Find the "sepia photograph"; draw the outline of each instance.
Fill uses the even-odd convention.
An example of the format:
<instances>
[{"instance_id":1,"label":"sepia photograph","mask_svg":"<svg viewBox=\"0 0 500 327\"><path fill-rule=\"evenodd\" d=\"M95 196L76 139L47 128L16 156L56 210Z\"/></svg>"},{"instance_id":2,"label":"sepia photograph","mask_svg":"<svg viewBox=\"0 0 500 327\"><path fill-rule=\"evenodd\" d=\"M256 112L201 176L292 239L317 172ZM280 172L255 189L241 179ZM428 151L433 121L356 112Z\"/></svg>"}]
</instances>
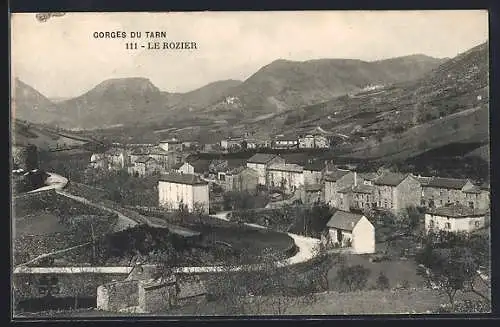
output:
<instances>
[{"instance_id":1,"label":"sepia photograph","mask_svg":"<svg viewBox=\"0 0 500 327\"><path fill-rule=\"evenodd\" d=\"M61 319L232 316L305 316L491 314L489 71L488 10L410 10L404 11L66 12L10 13L10 61L11 295L12 319Z\"/></svg>"}]
</instances>

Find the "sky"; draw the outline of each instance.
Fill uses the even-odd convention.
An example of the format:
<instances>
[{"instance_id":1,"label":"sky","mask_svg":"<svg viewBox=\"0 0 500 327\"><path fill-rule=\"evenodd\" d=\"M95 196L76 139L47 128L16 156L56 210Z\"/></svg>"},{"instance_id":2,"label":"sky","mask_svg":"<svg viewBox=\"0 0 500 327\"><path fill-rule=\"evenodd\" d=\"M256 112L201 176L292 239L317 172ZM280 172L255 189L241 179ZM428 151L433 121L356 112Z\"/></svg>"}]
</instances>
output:
<instances>
[{"instance_id":1,"label":"sky","mask_svg":"<svg viewBox=\"0 0 500 327\"><path fill-rule=\"evenodd\" d=\"M145 77L164 92L188 92L214 81L229 79L245 80L262 67L277 59L301 61L324 58L359 59L369 61L414 54L424 54L439 58L452 57L486 41L488 37L488 11L471 10L449 11L349 11L263 12L136 13L69 13L40 23L32 13L11 14L11 73L49 98L65 98L79 96L108 78ZM197 50L149 50L140 46L154 41L163 42L179 41L196 42ZM127 38L104 39L93 37L94 32L108 32L119 31L127 33ZM167 38L147 39L144 31L166 31ZM126 50L126 42L138 42L138 50ZM130 32L141 32L141 38L130 39Z\"/></svg>"}]
</instances>

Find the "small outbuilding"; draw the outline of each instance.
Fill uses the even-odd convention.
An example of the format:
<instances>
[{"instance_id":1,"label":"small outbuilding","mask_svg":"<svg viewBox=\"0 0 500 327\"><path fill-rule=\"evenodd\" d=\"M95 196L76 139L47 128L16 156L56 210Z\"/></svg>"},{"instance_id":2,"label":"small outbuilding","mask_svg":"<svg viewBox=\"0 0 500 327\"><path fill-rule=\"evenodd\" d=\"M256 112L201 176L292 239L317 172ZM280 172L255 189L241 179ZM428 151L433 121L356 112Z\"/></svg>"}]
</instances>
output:
<instances>
[{"instance_id":1,"label":"small outbuilding","mask_svg":"<svg viewBox=\"0 0 500 327\"><path fill-rule=\"evenodd\" d=\"M328 246L333 247L346 247L351 248L353 253L360 254L375 253L375 229L373 225L364 215L345 211L338 210L331 217L327 224L327 228L322 237L322 242Z\"/></svg>"}]
</instances>

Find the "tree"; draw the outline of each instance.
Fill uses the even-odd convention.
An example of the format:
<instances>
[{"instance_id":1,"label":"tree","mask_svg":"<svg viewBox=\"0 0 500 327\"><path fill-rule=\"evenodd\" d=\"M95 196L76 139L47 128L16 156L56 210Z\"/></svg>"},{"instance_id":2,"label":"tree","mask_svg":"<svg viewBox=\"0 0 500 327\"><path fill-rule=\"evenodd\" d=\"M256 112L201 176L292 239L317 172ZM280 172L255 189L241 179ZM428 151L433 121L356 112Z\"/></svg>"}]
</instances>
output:
<instances>
[{"instance_id":1,"label":"tree","mask_svg":"<svg viewBox=\"0 0 500 327\"><path fill-rule=\"evenodd\" d=\"M489 296L479 291L477 285L478 281L482 281L488 290L491 287L488 282L483 281L478 275L477 271L481 265L489 265L489 249L487 239L480 235L472 235L457 233L453 233L440 231L436 233L429 233L424 240L425 245L421 252L416 257L417 262L424 265L427 269L418 271L418 274L424 276L428 284L447 296L452 310L455 308L455 296L458 291L465 292L471 292L479 296L487 303L491 302Z\"/></svg>"},{"instance_id":2,"label":"tree","mask_svg":"<svg viewBox=\"0 0 500 327\"><path fill-rule=\"evenodd\" d=\"M421 212L414 206L409 206L400 212L396 217L396 223L399 230L406 233L411 233L417 229L423 216Z\"/></svg>"},{"instance_id":3,"label":"tree","mask_svg":"<svg viewBox=\"0 0 500 327\"><path fill-rule=\"evenodd\" d=\"M365 288L369 276L371 272L370 269L365 267L361 265L347 266L343 265L337 273L336 280L342 290L353 291L357 290L361 290Z\"/></svg>"},{"instance_id":4,"label":"tree","mask_svg":"<svg viewBox=\"0 0 500 327\"><path fill-rule=\"evenodd\" d=\"M380 290L385 290L389 289L390 285L389 284L389 280L387 276L381 271L377 279L376 284L377 288Z\"/></svg>"}]
</instances>

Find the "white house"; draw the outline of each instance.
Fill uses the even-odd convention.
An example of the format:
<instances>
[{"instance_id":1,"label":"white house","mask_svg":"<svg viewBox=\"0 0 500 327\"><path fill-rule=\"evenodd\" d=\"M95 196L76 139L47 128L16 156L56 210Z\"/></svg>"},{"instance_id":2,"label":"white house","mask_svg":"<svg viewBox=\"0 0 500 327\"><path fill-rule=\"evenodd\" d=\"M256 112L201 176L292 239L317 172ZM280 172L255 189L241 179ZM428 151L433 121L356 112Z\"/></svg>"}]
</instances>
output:
<instances>
[{"instance_id":1,"label":"white house","mask_svg":"<svg viewBox=\"0 0 500 327\"><path fill-rule=\"evenodd\" d=\"M107 168L107 162L106 157L104 153L93 153L91 156L90 163L90 167L95 168Z\"/></svg>"},{"instance_id":2,"label":"white house","mask_svg":"<svg viewBox=\"0 0 500 327\"><path fill-rule=\"evenodd\" d=\"M277 163L285 163L284 159L277 155L271 154L258 153L253 156L247 160L247 167L256 170L258 173L259 178L258 183L261 185L266 185L266 179L267 167L272 164Z\"/></svg>"},{"instance_id":3,"label":"white house","mask_svg":"<svg viewBox=\"0 0 500 327\"><path fill-rule=\"evenodd\" d=\"M209 213L209 189L208 182L202 180L197 176L190 174L169 173L161 177L158 183L159 201L159 206L175 209L182 205L186 206L189 211L193 211L198 206L202 207L204 212Z\"/></svg>"},{"instance_id":4,"label":"white house","mask_svg":"<svg viewBox=\"0 0 500 327\"><path fill-rule=\"evenodd\" d=\"M189 174L195 174L194 167L194 166L187 162L183 162L185 163L175 165L173 168L174 171L178 173Z\"/></svg>"},{"instance_id":5,"label":"white house","mask_svg":"<svg viewBox=\"0 0 500 327\"><path fill-rule=\"evenodd\" d=\"M353 253L360 254L375 253L375 228L364 215L338 210L331 217L327 224L327 230L322 237L322 241L329 246L334 247L332 246L348 247L352 248Z\"/></svg>"},{"instance_id":6,"label":"white house","mask_svg":"<svg viewBox=\"0 0 500 327\"><path fill-rule=\"evenodd\" d=\"M304 178L303 167L297 164L275 163L276 164L269 165L267 169L267 186L273 188L279 188L286 192L294 192L300 187L304 185Z\"/></svg>"},{"instance_id":7,"label":"white house","mask_svg":"<svg viewBox=\"0 0 500 327\"><path fill-rule=\"evenodd\" d=\"M427 231L433 230L438 231L440 230L454 232L470 232L485 226L485 211L473 208L460 204L453 204L433 209L429 209L425 215L425 227Z\"/></svg>"}]
</instances>

